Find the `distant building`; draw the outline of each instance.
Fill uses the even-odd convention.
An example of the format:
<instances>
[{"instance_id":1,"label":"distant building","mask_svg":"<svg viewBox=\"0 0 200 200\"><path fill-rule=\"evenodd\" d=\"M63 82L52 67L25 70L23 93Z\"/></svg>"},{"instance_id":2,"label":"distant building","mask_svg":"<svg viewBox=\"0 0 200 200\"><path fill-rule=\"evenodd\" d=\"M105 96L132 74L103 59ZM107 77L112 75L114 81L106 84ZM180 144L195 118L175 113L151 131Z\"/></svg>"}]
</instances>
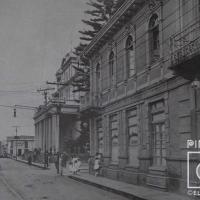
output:
<instances>
[{"instance_id":1,"label":"distant building","mask_svg":"<svg viewBox=\"0 0 200 200\"><path fill-rule=\"evenodd\" d=\"M34 140L35 142L34 138L36 137L32 136L29 136L21 135L19 136L11 136L7 137L7 153L14 156L21 156L28 151L33 151L34 149Z\"/></svg>"},{"instance_id":2,"label":"distant building","mask_svg":"<svg viewBox=\"0 0 200 200\"><path fill-rule=\"evenodd\" d=\"M3 147L2 149L3 145L2 147L2 141L0 141L0 155L2 155L3 151Z\"/></svg>"},{"instance_id":3,"label":"distant building","mask_svg":"<svg viewBox=\"0 0 200 200\"><path fill-rule=\"evenodd\" d=\"M199 139L200 127L200 69L199 65L200 61L200 31L199 27L200 15L200 1L194 0L183 1L165 0L127 0L95 37L82 54L90 60L90 92L86 94L81 103L81 112L90 118L90 154L94 157L97 151L103 154L104 159L102 175L114 179L130 183L149 186L157 189L168 190L183 193L187 193L187 139ZM194 156L192 167L193 173L198 163L198 159ZM191 179L194 183L198 180L192 173ZM173 75L171 69L175 72L177 76Z\"/></svg>"},{"instance_id":4,"label":"distant building","mask_svg":"<svg viewBox=\"0 0 200 200\"><path fill-rule=\"evenodd\" d=\"M1 143L1 152L2 154L0 155L7 155L8 151L7 147L7 143L3 141Z\"/></svg>"},{"instance_id":5,"label":"distant building","mask_svg":"<svg viewBox=\"0 0 200 200\"><path fill-rule=\"evenodd\" d=\"M80 93L73 93L74 87L72 84L72 80L76 75L76 71L73 66L79 67L78 60L76 56L71 52L66 55L61 64L61 67L56 71L57 90L52 96L49 100L46 105L41 105L38 109L34 116L35 126L36 148L41 149L42 152L48 151L49 152L61 152L65 151L71 153L75 153L72 144L80 135L79 107Z\"/></svg>"}]
</instances>

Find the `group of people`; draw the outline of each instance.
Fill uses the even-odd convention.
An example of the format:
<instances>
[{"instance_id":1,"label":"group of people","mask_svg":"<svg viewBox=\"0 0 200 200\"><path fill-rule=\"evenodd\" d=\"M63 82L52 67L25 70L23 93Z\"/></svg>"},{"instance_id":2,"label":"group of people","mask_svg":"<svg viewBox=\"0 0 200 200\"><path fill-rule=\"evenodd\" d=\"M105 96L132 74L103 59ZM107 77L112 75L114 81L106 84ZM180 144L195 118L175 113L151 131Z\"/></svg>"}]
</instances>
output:
<instances>
[{"instance_id":1,"label":"group of people","mask_svg":"<svg viewBox=\"0 0 200 200\"><path fill-rule=\"evenodd\" d=\"M69 168L70 173L77 174L80 169L81 162L79 158L75 156L72 156L70 159L69 155L64 152L65 153L58 153L54 154L54 158L53 159L55 165L56 171L57 169L57 174L60 174L62 177L64 169L67 168L67 164Z\"/></svg>"},{"instance_id":2,"label":"group of people","mask_svg":"<svg viewBox=\"0 0 200 200\"><path fill-rule=\"evenodd\" d=\"M69 157L65 152L63 153L56 152L58 153L55 153L53 157L53 161L55 165L56 171L57 169L57 174L61 173L60 174L61 176L63 175L63 171L65 167L66 169L68 158L69 160Z\"/></svg>"},{"instance_id":3,"label":"group of people","mask_svg":"<svg viewBox=\"0 0 200 200\"><path fill-rule=\"evenodd\" d=\"M66 169L68 167L70 173L74 174L78 174L79 170L80 172L81 160L77 156L73 155L74 156L70 156L65 152L61 153L57 152L50 158L49 156L45 156L45 164L47 168L51 160L55 165L55 169L56 167L57 174L63 175L64 169ZM94 158L89 160L89 164L90 168L92 164L93 167L92 167L95 174L95 176L99 176L101 173L102 165L103 161L103 157L101 153L96 153L95 157Z\"/></svg>"},{"instance_id":4,"label":"group of people","mask_svg":"<svg viewBox=\"0 0 200 200\"><path fill-rule=\"evenodd\" d=\"M79 172L81 164L80 158L76 157L77 156L72 156L71 161L69 163L69 171L74 174L77 174Z\"/></svg>"}]
</instances>

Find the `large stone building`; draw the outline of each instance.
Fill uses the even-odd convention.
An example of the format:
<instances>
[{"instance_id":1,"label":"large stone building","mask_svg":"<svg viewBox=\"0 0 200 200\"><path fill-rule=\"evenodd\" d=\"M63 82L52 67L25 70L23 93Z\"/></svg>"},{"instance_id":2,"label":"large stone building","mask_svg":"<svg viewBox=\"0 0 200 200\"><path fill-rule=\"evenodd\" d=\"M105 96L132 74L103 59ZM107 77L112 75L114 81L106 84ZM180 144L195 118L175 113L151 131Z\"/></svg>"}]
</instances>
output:
<instances>
[{"instance_id":1,"label":"large stone building","mask_svg":"<svg viewBox=\"0 0 200 200\"><path fill-rule=\"evenodd\" d=\"M43 152L47 151L50 152L64 152L62 151L70 152L70 142L76 139L79 135L80 126L79 117L79 93L73 93L74 88L71 83L73 79L76 74L75 70L73 66L78 67L78 61L76 57L70 51L65 57L62 62L61 66L56 73L56 78L57 90L52 96L47 103L39 107L36 112L34 117L35 123L36 148L41 150Z\"/></svg>"},{"instance_id":2,"label":"large stone building","mask_svg":"<svg viewBox=\"0 0 200 200\"><path fill-rule=\"evenodd\" d=\"M185 193L187 188L186 178L187 174L187 139L199 139L200 125L200 93L198 88L192 86L192 82L198 86L200 77L199 58L200 31L199 27L200 13L198 0L127 0L96 36L82 54L90 60L90 92L82 99L81 112L87 114L90 119L90 131L91 157L98 152L103 154L104 161L103 166L103 176L135 184L139 184L161 189ZM199 163L194 159L193 168ZM193 174L191 178L194 183L196 179ZM172 71L177 72L175 76Z\"/></svg>"}]
</instances>

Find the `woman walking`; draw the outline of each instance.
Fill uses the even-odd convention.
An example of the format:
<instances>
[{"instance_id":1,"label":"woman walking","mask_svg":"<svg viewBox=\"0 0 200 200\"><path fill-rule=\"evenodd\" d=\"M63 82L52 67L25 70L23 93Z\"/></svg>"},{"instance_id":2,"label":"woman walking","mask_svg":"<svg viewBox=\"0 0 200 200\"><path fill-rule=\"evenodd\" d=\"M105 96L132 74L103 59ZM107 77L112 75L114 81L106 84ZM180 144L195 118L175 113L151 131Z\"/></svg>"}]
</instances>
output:
<instances>
[{"instance_id":1,"label":"woman walking","mask_svg":"<svg viewBox=\"0 0 200 200\"><path fill-rule=\"evenodd\" d=\"M95 177L96 176L98 176L100 171L100 159L98 155L98 152L95 157L94 164Z\"/></svg>"}]
</instances>

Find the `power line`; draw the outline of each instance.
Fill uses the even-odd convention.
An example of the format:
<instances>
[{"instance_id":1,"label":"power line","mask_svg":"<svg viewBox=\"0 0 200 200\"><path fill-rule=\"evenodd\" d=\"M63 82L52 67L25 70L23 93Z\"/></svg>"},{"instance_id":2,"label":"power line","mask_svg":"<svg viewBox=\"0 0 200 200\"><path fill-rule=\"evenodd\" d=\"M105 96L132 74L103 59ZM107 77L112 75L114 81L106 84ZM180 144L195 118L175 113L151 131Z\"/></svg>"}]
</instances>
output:
<instances>
[{"instance_id":1,"label":"power line","mask_svg":"<svg viewBox=\"0 0 200 200\"><path fill-rule=\"evenodd\" d=\"M14 109L18 108L19 109L33 110L35 110L37 107L22 105L1 105L0 103L0 107L2 107Z\"/></svg>"},{"instance_id":2,"label":"power line","mask_svg":"<svg viewBox=\"0 0 200 200\"><path fill-rule=\"evenodd\" d=\"M47 99L48 91L55 90L55 88L45 88L43 89L38 89L37 92L42 92L42 94L44 97L44 102L46 106L47 103Z\"/></svg>"},{"instance_id":3,"label":"power line","mask_svg":"<svg viewBox=\"0 0 200 200\"><path fill-rule=\"evenodd\" d=\"M0 93L30 93L37 94L36 90L34 93L34 91L24 90L23 90L0 90Z\"/></svg>"}]
</instances>

